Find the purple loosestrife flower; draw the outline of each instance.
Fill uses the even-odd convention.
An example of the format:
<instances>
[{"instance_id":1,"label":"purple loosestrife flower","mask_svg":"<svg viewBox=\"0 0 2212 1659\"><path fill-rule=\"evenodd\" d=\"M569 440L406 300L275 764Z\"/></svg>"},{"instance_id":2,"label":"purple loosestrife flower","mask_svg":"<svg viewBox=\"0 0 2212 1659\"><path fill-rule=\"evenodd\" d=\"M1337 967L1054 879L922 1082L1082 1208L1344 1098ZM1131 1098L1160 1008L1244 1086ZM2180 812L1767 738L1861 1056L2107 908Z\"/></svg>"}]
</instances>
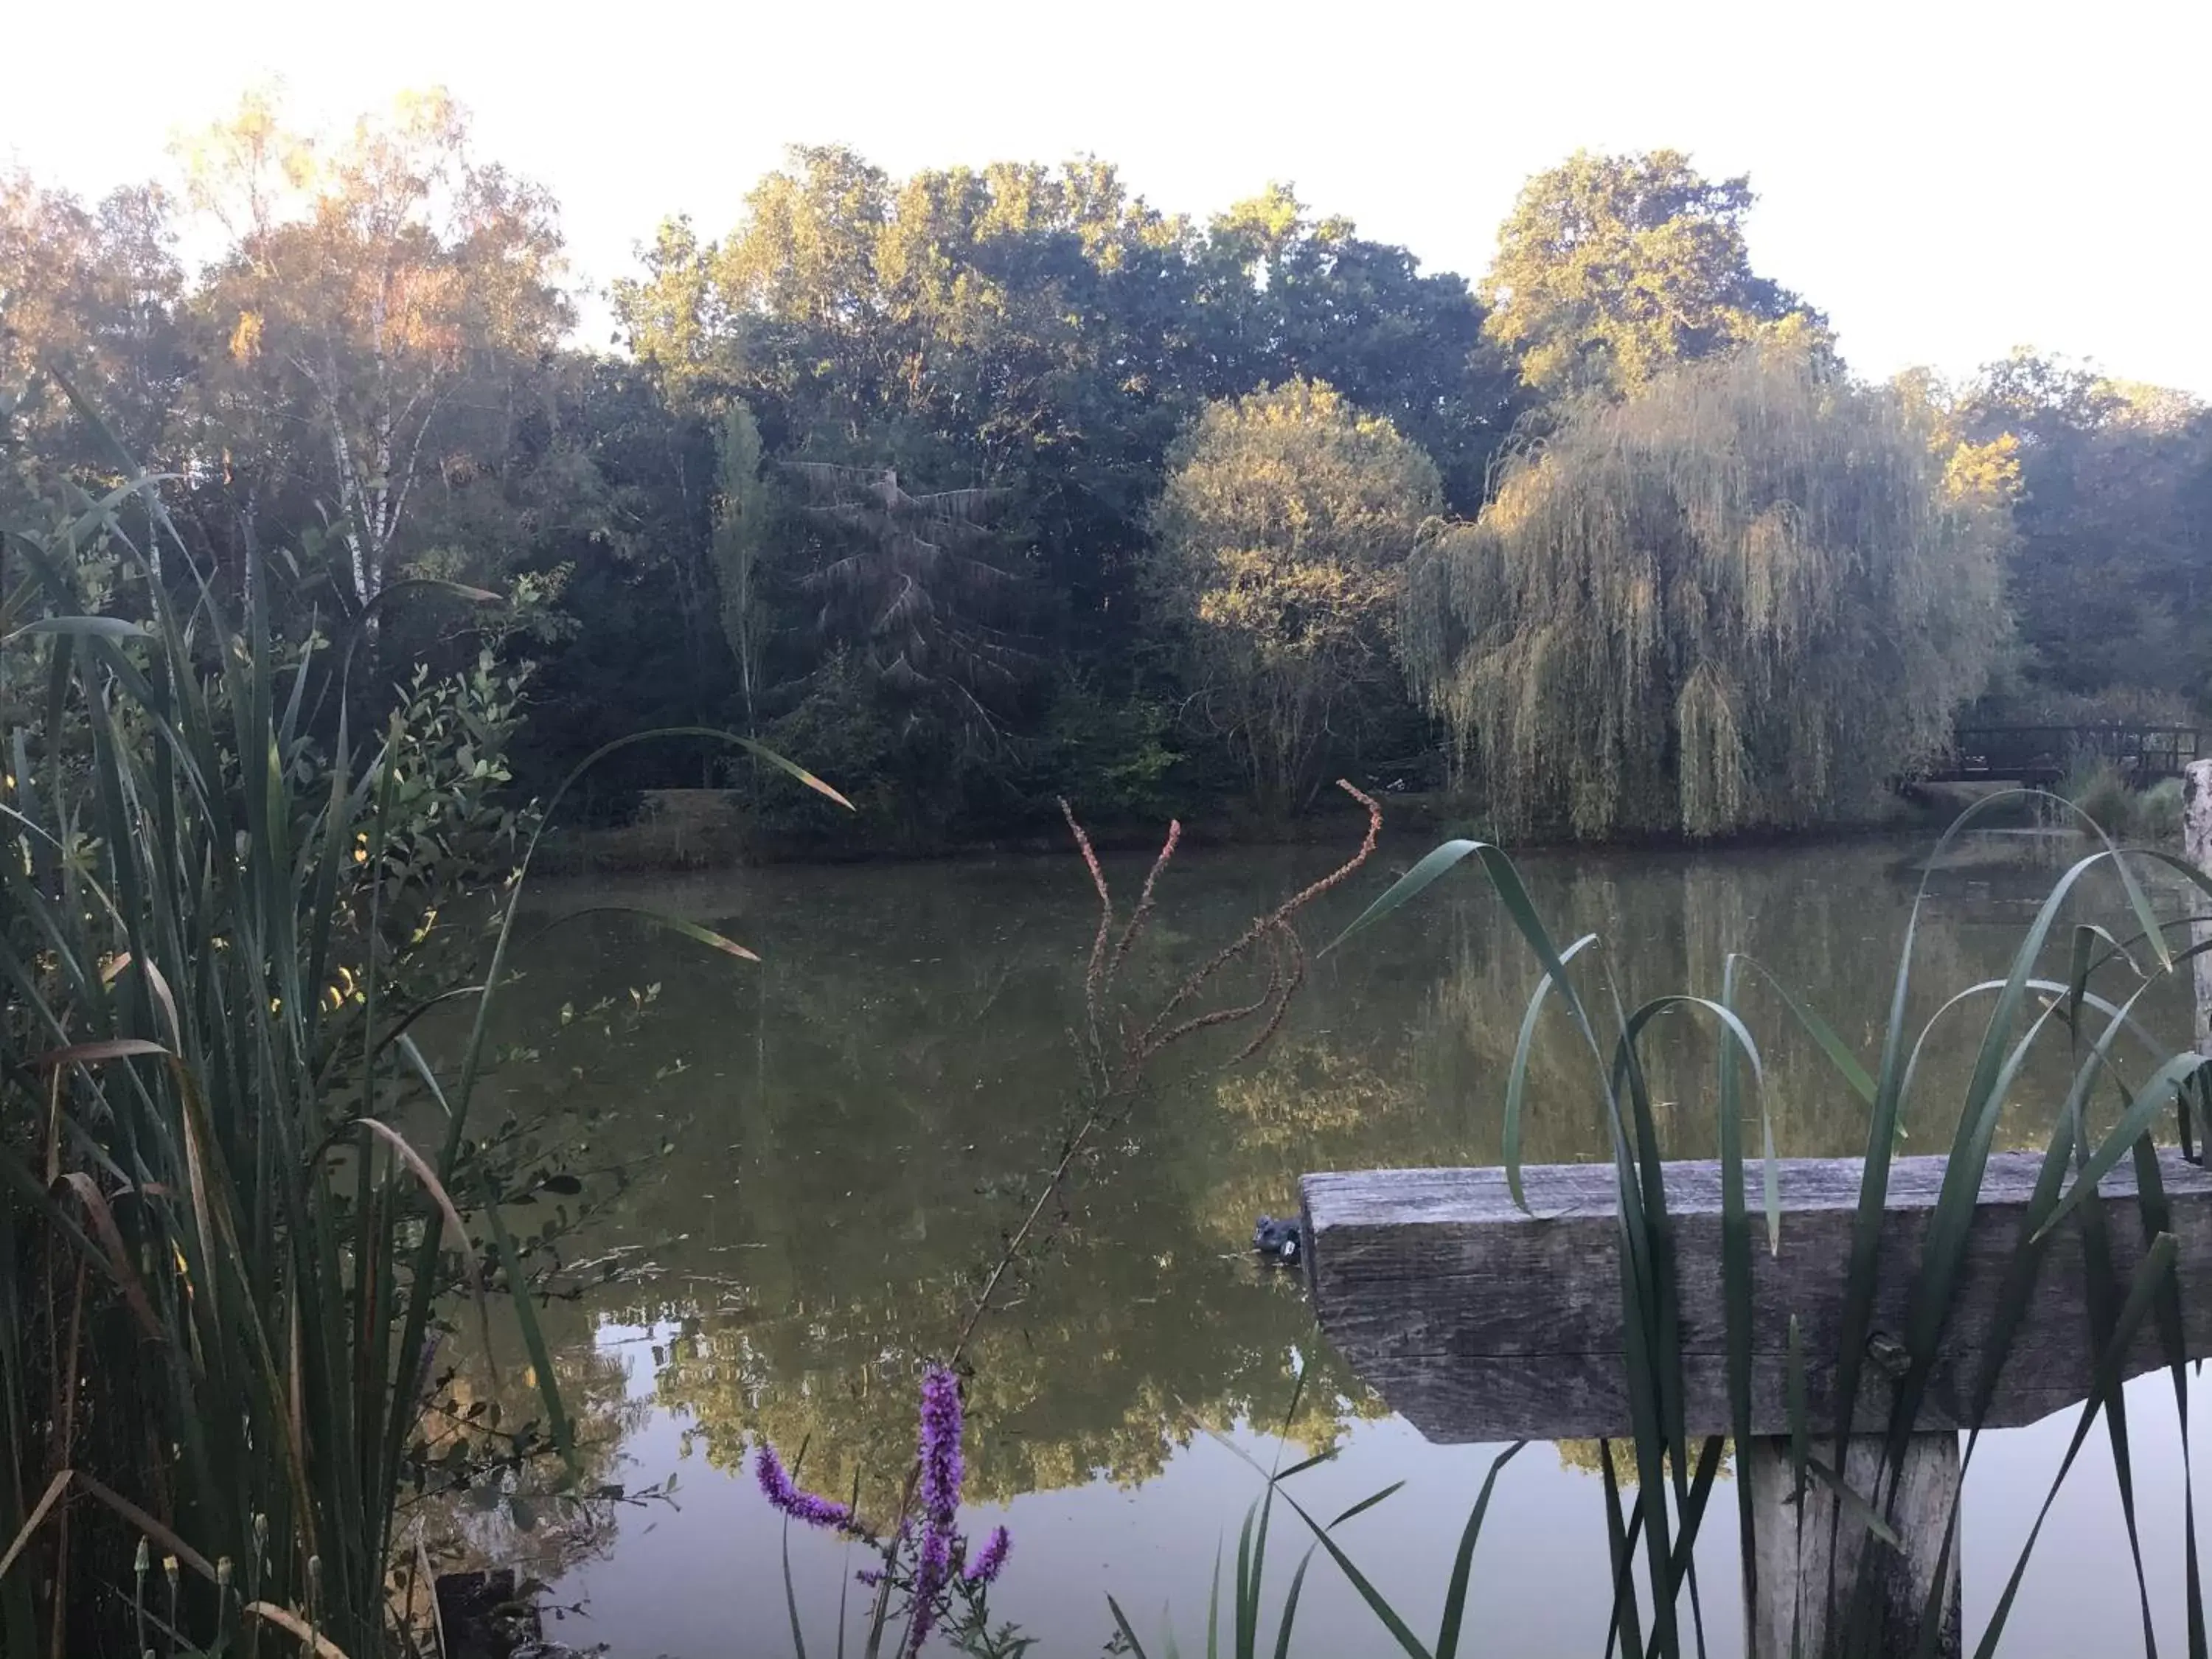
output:
<instances>
[{"instance_id":1,"label":"purple loosestrife flower","mask_svg":"<svg viewBox=\"0 0 2212 1659\"><path fill-rule=\"evenodd\" d=\"M914 1616L907 1648L908 1655L918 1655L935 1620L939 1600L953 1578L955 1550L959 1542L955 1528L964 1471L963 1447L963 1409L957 1376L947 1368L932 1366L923 1378L920 1418L920 1496L924 1528L918 1555L914 1589Z\"/></svg>"},{"instance_id":2,"label":"purple loosestrife flower","mask_svg":"<svg viewBox=\"0 0 2212 1659\"><path fill-rule=\"evenodd\" d=\"M918 1556L913 1593L913 1620L906 1650L908 1656L919 1655L934 1624L939 1599L952 1577L952 1538L949 1531L933 1527L925 1534Z\"/></svg>"},{"instance_id":3,"label":"purple loosestrife flower","mask_svg":"<svg viewBox=\"0 0 2212 1659\"><path fill-rule=\"evenodd\" d=\"M957 1378L952 1371L941 1367L931 1367L922 1383L920 1431L921 1498L926 1519L949 1531L957 1516L963 1477L963 1409Z\"/></svg>"},{"instance_id":4,"label":"purple loosestrife flower","mask_svg":"<svg viewBox=\"0 0 2212 1659\"><path fill-rule=\"evenodd\" d=\"M852 1511L848 1506L797 1488L772 1446L763 1443L757 1455L757 1474L761 1488L773 1507L790 1517L815 1527L852 1530L855 1528Z\"/></svg>"},{"instance_id":5,"label":"purple loosestrife flower","mask_svg":"<svg viewBox=\"0 0 2212 1659\"><path fill-rule=\"evenodd\" d=\"M1001 1526L994 1529L986 1540L983 1549L966 1568L963 1576L967 1583L972 1586L987 1586L994 1581L1002 1569L1010 1553L1011 1539L1007 1529Z\"/></svg>"}]
</instances>

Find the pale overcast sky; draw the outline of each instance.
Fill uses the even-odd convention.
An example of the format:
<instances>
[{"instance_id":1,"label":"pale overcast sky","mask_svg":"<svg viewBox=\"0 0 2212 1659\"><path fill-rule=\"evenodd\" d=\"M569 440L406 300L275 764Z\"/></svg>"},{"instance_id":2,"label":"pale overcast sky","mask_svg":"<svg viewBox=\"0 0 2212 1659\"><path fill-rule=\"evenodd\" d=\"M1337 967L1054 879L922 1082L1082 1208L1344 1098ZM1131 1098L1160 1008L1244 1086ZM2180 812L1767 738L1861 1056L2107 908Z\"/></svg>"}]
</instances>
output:
<instances>
[{"instance_id":1,"label":"pale overcast sky","mask_svg":"<svg viewBox=\"0 0 2212 1659\"><path fill-rule=\"evenodd\" d=\"M480 149L556 191L580 273L603 284L662 216L684 210L717 234L788 142L847 142L886 168L1097 154L1159 207L1203 216L1276 179L1437 267L1480 276L1498 222L1524 178L1577 149L1683 148L1711 175L1749 172L1762 199L1750 226L1754 263L1828 311L1851 362L1870 375L1921 362L1958 374L2021 343L2095 360L2112 373L2212 394L2212 0L1650 0L1442 4L1002 0L702 6L647 0L591 6L385 0L368 5L0 0L9 94L0 100L0 156L88 194L161 169L170 131L223 113L247 82L280 76L295 118L342 123L404 87L443 83L474 111Z\"/></svg>"}]
</instances>

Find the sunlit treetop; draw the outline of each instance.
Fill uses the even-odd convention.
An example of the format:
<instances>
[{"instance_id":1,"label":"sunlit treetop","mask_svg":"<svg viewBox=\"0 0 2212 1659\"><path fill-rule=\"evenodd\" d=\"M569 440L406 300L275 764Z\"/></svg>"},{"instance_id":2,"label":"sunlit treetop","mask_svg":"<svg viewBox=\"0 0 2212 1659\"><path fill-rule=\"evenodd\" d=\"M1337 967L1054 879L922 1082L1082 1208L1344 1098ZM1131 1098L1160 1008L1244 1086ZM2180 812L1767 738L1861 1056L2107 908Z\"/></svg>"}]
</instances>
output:
<instances>
[{"instance_id":1,"label":"sunlit treetop","mask_svg":"<svg viewBox=\"0 0 2212 1659\"><path fill-rule=\"evenodd\" d=\"M1776 336L1826 345L1826 321L1793 293L1752 270L1741 222L1756 200L1747 177L1709 181L1677 150L1615 156L1582 151L1528 181L1499 233L1498 254L1482 288L1490 337L1517 357L1523 383L1547 395L1595 391L1617 397L1634 390L1671 366Z\"/></svg>"}]
</instances>

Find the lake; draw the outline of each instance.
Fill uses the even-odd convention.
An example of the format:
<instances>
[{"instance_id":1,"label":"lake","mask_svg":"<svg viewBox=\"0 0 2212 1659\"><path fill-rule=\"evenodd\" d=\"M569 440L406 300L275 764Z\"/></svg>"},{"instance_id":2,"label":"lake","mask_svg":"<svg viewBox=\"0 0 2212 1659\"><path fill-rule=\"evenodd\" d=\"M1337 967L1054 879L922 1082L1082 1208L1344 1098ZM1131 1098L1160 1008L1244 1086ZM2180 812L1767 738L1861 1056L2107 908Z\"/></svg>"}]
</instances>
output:
<instances>
[{"instance_id":1,"label":"lake","mask_svg":"<svg viewBox=\"0 0 2212 1659\"><path fill-rule=\"evenodd\" d=\"M1082 1098L1073 1042L1097 902L1073 855L546 883L537 919L573 915L522 954L496 1087L553 1166L583 1176L582 1200L547 1194L540 1214L594 1206L562 1254L545 1325L594 1484L620 1485L629 1501L587 1515L526 1504L529 1554L574 1613L550 1633L641 1658L791 1653L779 1522L748 1474L760 1437L804 1462L804 1483L883 1512L911 1459L918 1363L954 1343L981 1277L1062 1145ZM1298 1369L1307 1378L1283 1461L1336 1449L1288 1488L1322 1518L1399 1480L1403 1489L1341 1529L1344 1547L1415 1625L1432 1633L1453 1548L1495 1448L1431 1448L1383 1408L1319 1340L1296 1276L1258 1265L1248 1248L1255 1215L1294 1213L1304 1170L1498 1161L1505 1075L1536 969L1487 887L1468 866L1377 929L1319 960L1273 1043L1237 1066L1233 1039L1171 1050L1076 1181L971 1350L968 1461L971 1533L1003 1521L1016 1540L994 1608L1040 1638L1040 1653L1096 1655L1112 1632L1110 1591L1155 1656L1162 1632L1201 1652L1210 1583L1279 1447ZM1522 861L1534 902L1561 939L1599 932L1627 995L1717 988L1726 953L1746 951L1824 1014L1871 1066L1924 842L1862 842L1712 853L1539 853ZM1504 1470L1475 1565L1469 1640L1480 1651L1595 1656L1604 1648L1607 1545L1593 1449L1530 1445ZM2054 1510L2003 1650L2058 1656L2101 1650L2141 1627L2101 1428ZM1917 952L1916 1017L2004 965L2035 905L2079 844L2031 834L1980 836L1936 875ZM1187 852L1162 879L1157 920L1127 967L1127 1000L1143 1012L1249 920L1332 866L1328 848ZM1963 1559L1970 1631L1988 1616L2073 1429L2061 1419L1990 1437L1968 1472ZM1784 1156L1863 1151L1863 1109L1773 995L1753 995L1747 1017L1765 1052L1769 1110ZM2128 1396L2162 1639L2180 1642L2179 1450L2171 1383L2148 1377ZM1529 1162L1581 1159L1601 1151L1591 1077L1561 1024L1538 1040L1525 1141ZM1650 1068L1669 1156L1710 1156L1714 1142L1710 1033L1671 1018L1654 1030ZM1382 1653L1391 1643L1326 1557L1315 1559L1298 1614L1298 1653ZM1943 1151L1980 1021L1970 1009L1936 1041L1907 1112L1908 1151ZM810 1651L833 1651L842 1585L865 1559L823 1534L793 1531L789 1565ZM1722 1492L1702 1554L1702 1612L1715 1652L1739 1650L1732 1498ZM1371 866L1301 920L1316 951L1422 851L1387 841ZM2021 1079L2006 1126L2021 1145L2044 1135L2062 1088L2057 1057ZM761 954L756 967L596 906L644 905L716 928ZM1273 1601L1310 1540L1284 1515L1269 1558ZM2186 1043L2186 1006L2157 987L2145 1018L2174 1047ZM2080 914L2118 923L2117 888L2092 881ZM1106 860L1126 911L1148 860Z\"/></svg>"}]
</instances>

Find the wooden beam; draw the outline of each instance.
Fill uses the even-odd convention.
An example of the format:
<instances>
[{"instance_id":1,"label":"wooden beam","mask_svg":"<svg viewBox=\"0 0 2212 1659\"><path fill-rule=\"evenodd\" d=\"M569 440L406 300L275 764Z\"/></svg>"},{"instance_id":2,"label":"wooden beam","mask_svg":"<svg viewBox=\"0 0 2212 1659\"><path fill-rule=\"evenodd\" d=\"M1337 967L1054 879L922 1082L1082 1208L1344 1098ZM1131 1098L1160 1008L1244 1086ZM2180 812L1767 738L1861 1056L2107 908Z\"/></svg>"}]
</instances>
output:
<instances>
[{"instance_id":1,"label":"wooden beam","mask_svg":"<svg viewBox=\"0 0 2212 1659\"><path fill-rule=\"evenodd\" d=\"M1449 1443L1628 1435L1615 1170L1608 1164L1529 1166L1523 1173L1533 1217L1514 1206L1501 1170L1420 1170L1310 1175L1303 1179L1306 1272L1320 1326L1358 1374L1429 1439ZM1812 1425L1833 1433L1840 1413L1833 1396L1848 1248L1862 1175L1859 1159L1783 1161L1781 1251L1767 1252L1757 1164L1746 1169L1753 1215L1753 1431L1786 1434L1789 1318L1801 1322ZM2041 1155L1997 1154L1990 1160L1947 1333L1917 1426L1931 1431L1962 1424L1994 1312L1995 1292L2016 1242ZM1729 1433L1717 1164L1669 1163L1665 1178L1680 1278L1686 1428L1697 1436ZM2092 1367L2085 1268L2077 1231L2069 1222L2050 1241L2036 1292L2000 1378L1988 1426L2023 1425L2087 1398ZM1907 1293L1945 1170L1942 1158L1906 1158L1892 1164L1873 1326L1876 1336L1902 1337ZM2160 1161L2178 1243L2185 1340L2191 1358L2212 1357L2212 1294L2188 1294L2190 1285L2212 1285L2212 1174L2166 1152ZM2132 1171L2124 1162L2102 1184L2121 1293L2141 1252L2143 1235ZM1887 1429L1893 1378L1877 1357L1863 1367L1852 1429ZM2164 1363L2155 1328L2147 1321L2126 1368L2130 1376Z\"/></svg>"}]
</instances>

